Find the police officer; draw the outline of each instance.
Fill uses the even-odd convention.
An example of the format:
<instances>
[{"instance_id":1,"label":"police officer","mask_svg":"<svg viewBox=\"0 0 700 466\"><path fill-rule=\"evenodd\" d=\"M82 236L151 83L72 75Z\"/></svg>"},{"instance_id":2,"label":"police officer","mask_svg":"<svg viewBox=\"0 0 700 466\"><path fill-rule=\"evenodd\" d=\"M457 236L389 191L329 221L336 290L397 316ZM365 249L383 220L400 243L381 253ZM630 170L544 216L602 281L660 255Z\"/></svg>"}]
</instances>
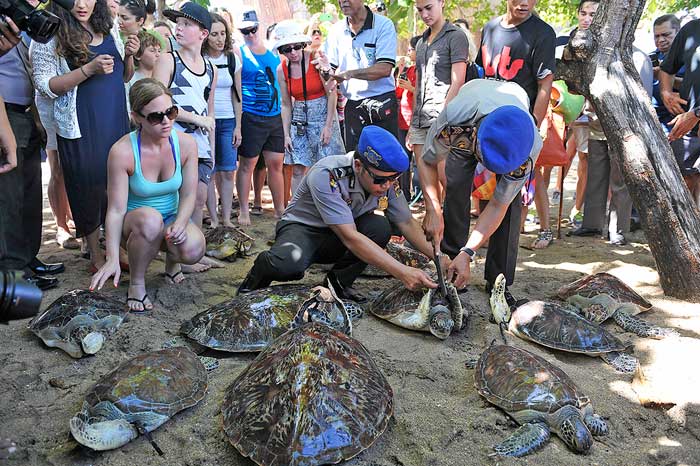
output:
<instances>
[{"instance_id":1,"label":"police officer","mask_svg":"<svg viewBox=\"0 0 700 466\"><path fill-rule=\"evenodd\" d=\"M490 241L486 258L485 277L489 294L497 276L503 272L509 285L513 283L518 250L521 204L521 188L532 179L533 168L542 146L542 140L529 110L529 100L527 94L517 83L478 79L468 82L450 102L429 129L423 154L418 163L426 206L426 214L423 225L427 236L441 245L441 249L454 259L448 269L446 278L453 281L458 289L465 287L470 280L470 264L474 261L475 251L487 241ZM469 235L470 194L475 169L479 161L496 176L497 183L494 194L477 221L474 231ZM447 183L444 214L438 194L437 162L446 158ZM511 306L517 302L507 290L506 297Z\"/></svg>"},{"instance_id":2,"label":"police officer","mask_svg":"<svg viewBox=\"0 0 700 466\"><path fill-rule=\"evenodd\" d=\"M300 280L311 263L334 263L327 277L339 297L362 302L366 299L352 288L352 284L368 264L377 266L403 282L407 288L414 290L424 287L433 288L437 286L423 271L401 264L383 250L391 236L391 221L411 244L429 257L433 256L432 247L425 237L420 225L413 217L397 182L399 175L408 168L408 158L393 134L377 126L367 126L361 132L357 150L348 154L327 157L314 164L299 186L293 198L276 227L276 239L270 250L259 254L251 270L239 288L239 294L267 286L273 281ZM384 216L373 213L377 209L383 211Z\"/></svg>"}]
</instances>

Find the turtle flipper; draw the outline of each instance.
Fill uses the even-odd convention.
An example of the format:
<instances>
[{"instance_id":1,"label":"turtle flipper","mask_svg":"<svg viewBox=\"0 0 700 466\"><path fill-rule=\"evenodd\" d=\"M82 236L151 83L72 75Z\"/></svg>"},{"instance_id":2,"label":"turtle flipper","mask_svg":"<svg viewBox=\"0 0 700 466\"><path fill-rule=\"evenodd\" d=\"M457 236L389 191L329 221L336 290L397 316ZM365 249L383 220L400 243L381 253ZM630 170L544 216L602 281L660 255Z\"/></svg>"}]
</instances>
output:
<instances>
[{"instance_id":1,"label":"turtle flipper","mask_svg":"<svg viewBox=\"0 0 700 466\"><path fill-rule=\"evenodd\" d=\"M211 372L215 370L219 367L220 364L218 359L213 357L202 356L198 356L199 360L201 361L205 368L207 372Z\"/></svg>"},{"instance_id":2,"label":"turtle flipper","mask_svg":"<svg viewBox=\"0 0 700 466\"><path fill-rule=\"evenodd\" d=\"M519 457L527 455L536 451L542 447L550 437L550 431L546 424L539 422L534 422L522 425L509 437L499 444L493 447L497 455L502 456L506 456Z\"/></svg>"},{"instance_id":3,"label":"turtle flipper","mask_svg":"<svg viewBox=\"0 0 700 466\"><path fill-rule=\"evenodd\" d=\"M634 373L638 365L638 360L634 357L625 353L615 352L611 352L609 353L602 353L600 356L605 362L612 366L617 371L623 373Z\"/></svg>"},{"instance_id":4,"label":"turtle flipper","mask_svg":"<svg viewBox=\"0 0 700 466\"><path fill-rule=\"evenodd\" d=\"M607 424L599 415L595 414L587 414L584 418L584 422L593 436L603 436L607 435L609 431Z\"/></svg>"},{"instance_id":5,"label":"turtle flipper","mask_svg":"<svg viewBox=\"0 0 700 466\"><path fill-rule=\"evenodd\" d=\"M357 302L350 300L343 299L341 300L345 307L347 313L351 320L356 320L362 318L364 315L364 310Z\"/></svg>"},{"instance_id":6,"label":"turtle flipper","mask_svg":"<svg viewBox=\"0 0 700 466\"><path fill-rule=\"evenodd\" d=\"M612 315L616 323L625 330L641 337L656 339L663 339L669 337L679 336L678 332L673 329L654 326L630 313L625 310L626 305L623 305ZM629 304L631 306L635 305Z\"/></svg>"}]
</instances>

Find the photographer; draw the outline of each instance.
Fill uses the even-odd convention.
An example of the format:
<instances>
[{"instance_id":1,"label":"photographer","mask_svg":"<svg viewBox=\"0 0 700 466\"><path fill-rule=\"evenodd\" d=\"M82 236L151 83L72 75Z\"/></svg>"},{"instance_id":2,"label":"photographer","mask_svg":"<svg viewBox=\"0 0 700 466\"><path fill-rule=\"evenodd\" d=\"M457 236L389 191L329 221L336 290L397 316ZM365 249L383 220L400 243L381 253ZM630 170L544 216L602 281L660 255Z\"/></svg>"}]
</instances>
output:
<instances>
[{"instance_id":1,"label":"photographer","mask_svg":"<svg viewBox=\"0 0 700 466\"><path fill-rule=\"evenodd\" d=\"M63 264L44 264L35 257L41 245L42 223L42 205L40 145L42 139L39 127L35 121L33 105L34 97L34 88L32 83L28 56L30 39L26 33L20 33L11 21L6 24L0 22L3 46L14 41L12 35L16 36L20 41L0 58L0 93L4 100L4 108L16 142L16 168L0 174L0 224L7 226L1 232L0 243L4 243L4 250L0 251L0 271L22 270L28 279L42 289L54 288L59 281L54 277L44 276L62 272L64 268ZM28 1L31 6L36 7L37 1Z\"/></svg>"}]
</instances>

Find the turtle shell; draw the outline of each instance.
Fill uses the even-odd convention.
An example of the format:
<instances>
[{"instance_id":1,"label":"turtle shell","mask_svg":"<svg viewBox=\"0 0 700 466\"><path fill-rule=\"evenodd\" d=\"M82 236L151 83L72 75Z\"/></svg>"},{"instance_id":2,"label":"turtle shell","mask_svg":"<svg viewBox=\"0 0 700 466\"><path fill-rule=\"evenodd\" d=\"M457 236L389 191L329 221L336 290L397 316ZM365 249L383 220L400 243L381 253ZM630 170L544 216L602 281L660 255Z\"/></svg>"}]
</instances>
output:
<instances>
[{"instance_id":1,"label":"turtle shell","mask_svg":"<svg viewBox=\"0 0 700 466\"><path fill-rule=\"evenodd\" d=\"M195 405L204 398L207 390L207 372L199 358L189 349L182 347L175 347L142 354L125 361L98 381L85 397L85 401L91 408L105 401L112 403L118 409L127 415L146 412L151 412L170 417L182 410Z\"/></svg>"},{"instance_id":2,"label":"turtle shell","mask_svg":"<svg viewBox=\"0 0 700 466\"><path fill-rule=\"evenodd\" d=\"M405 265L421 269L430 269L432 265L431 260L417 250L410 248L401 243L395 242L389 242L386 247L386 252L399 262ZM387 272L373 265L368 265L362 274L371 277L386 277L390 276Z\"/></svg>"},{"instance_id":3,"label":"turtle shell","mask_svg":"<svg viewBox=\"0 0 700 466\"><path fill-rule=\"evenodd\" d=\"M210 230L206 231L205 237L207 246L206 251L206 255L219 259L224 259L234 261L238 257L248 256L255 240L239 228L224 226L222 225Z\"/></svg>"},{"instance_id":4,"label":"turtle shell","mask_svg":"<svg viewBox=\"0 0 700 466\"><path fill-rule=\"evenodd\" d=\"M105 337L114 333L128 314L128 310L124 303L113 298L99 293L76 289L66 293L51 303L45 311L30 321L28 328L40 338L48 347L58 347L62 349L74 358L79 358L85 355L81 345L81 336L91 332L101 332Z\"/></svg>"},{"instance_id":5,"label":"turtle shell","mask_svg":"<svg viewBox=\"0 0 700 466\"><path fill-rule=\"evenodd\" d=\"M491 403L510 413L526 410L532 410L547 414L554 413L564 406L569 405L580 407L588 400L582 396L573 382L562 370L536 355L525 350L509 345L492 345L483 352L475 368L474 379L476 390Z\"/></svg>"},{"instance_id":6,"label":"turtle shell","mask_svg":"<svg viewBox=\"0 0 700 466\"><path fill-rule=\"evenodd\" d=\"M425 293L425 290L413 291L408 289L400 285L388 288L377 297L372 303L370 307L370 311L377 316L383 319L390 319L404 312L412 312L417 308Z\"/></svg>"},{"instance_id":7,"label":"turtle shell","mask_svg":"<svg viewBox=\"0 0 700 466\"><path fill-rule=\"evenodd\" d=\"M250 457L257 465L280 466L331 464L351 458L370 446L385 430L393 411L393 392L386 379L362 344L353 338L319 323L311 323L291 331L276 340L247 367L226 390L222 408L224 430L230 441L243 456Z\"/></svg>"},{"instance_id":8,"label":"turtle shell","mask_svg":"<svg viewBox=\"0 0 700 466\"><path fill-rule=\"evenodd\" d=\"M195 316L181 325L180 332L203 346L221 351L234 352L257 352L268 346L273 340L292 328L293 321L300 306L308 299L310 287L306 285L276 285L236 296L232 299L215 305Z\"/></svg>"},{"instance_id":9,"label":"turtle shell","mask_svg":"<svg viewBox=\"0 0 700 466\"><path fill-rule=\"evenodd\" d=\"M584 353L593 355L615 351L624 351L628 346L615 336L600 326L590 322L577 314L569 311L555 303L539 301L531 301L518 307L512 315L509 324L509 330L513 333L540 344L552 348L577 353Z\"/></svg>"},{"instance_id":10,"label":"turtle shell","mask_svg":"<svg viewBox=\"0 0 700 466\"><path fill-rule=\"evenodd\" d=\"M588 298L592 298L601 294L607 294L616 301L620 303L632 303L638 306L642 310L647 310L651 308L652 304L637 293L618 278L608 273L604 272L586 276L568 285L561 287L557 292L557 296L561 299L565 300L572 296L577 295Z\"/></svg>"}]
</instances>

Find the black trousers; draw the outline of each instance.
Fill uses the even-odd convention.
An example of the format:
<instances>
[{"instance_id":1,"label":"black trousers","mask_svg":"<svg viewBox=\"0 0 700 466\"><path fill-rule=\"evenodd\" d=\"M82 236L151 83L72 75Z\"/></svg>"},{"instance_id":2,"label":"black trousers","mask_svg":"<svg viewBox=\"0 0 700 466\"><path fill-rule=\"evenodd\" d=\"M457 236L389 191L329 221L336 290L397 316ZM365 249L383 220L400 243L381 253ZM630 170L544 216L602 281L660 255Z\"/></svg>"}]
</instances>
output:
<instances>
[{"instance_id":1,"label":"black trousers","mask_svg":"<svg viewBox=\"0 0 700 466\"><path fill-rule=\"evenodd\" d=\"M22 113L11 110L7 110L8 118L17 142L17 167L8 173L0 175L0 270L23 270L37 254L41 246L42 223L42 191L41 178L40 135L30 111Z\"/></svg>"},{"instance_id":2,"label":"black trousers","mask_svg":"<svg viewBox=\"0 0 700 466\"><path fill-rule=\"evenodd\" d=\"M250 274L259 279L256 288L267 286L273 281L289 281L302 279L305 272L313 263L334 264L332 271L342 286L346 287L351 286L367 265L348 250L337 235L329 228L320 228L289 221L278 221L275 241L270 250L262 252L257 256ZM370 212L355 219L356 229L384 249L390 238L390 224L386 218Z\"/></svg>"},{"instance_id":3,"label":"black trousers","mask_svg":"<svg viewBox=\"0 0 700 466\"><path fill-rule=\"evenodd\" d=\"M413 168L413 152L406 147L406 142L408 130L398 129L398 139L409 159L409 169L402 173L399 178L399 184L407 201L410 202L412 199L413 189L412 191Z\"/></svg>"},{"instance_id":4,"label":"black trousers","mask_svg":"<svg viewBox=\"0 0 700 466\"><path fill-rule=\"evenodd\" d=\"M453 258L459 253L459 249L464 246L469 235L471 200L471 192L477 161L474 157L461 157L451 153L447 156L446 167L447 187L443 214L445 227L441 250ZM484 277L486 281L492 284L500 273L504 274L508 285L513 284L517 259L520 230L521 208L521 196L519 193L511 203L501 223L489 239L489 244L486 260Z\"/></svg>"},{"instance_id":5,"label":"black trousers","mask_svg":"<svg viewBox=\"0 0 700 466\"><path fill-rule=\"evenodd\" d=\"M382 127L398 138L398 105L395 92L393 91L381 95L357 101L355 100L348 100L345 108L345 145L346 151L350 152L356 150L361 131L366 126L373 125Z\"/></svg>"}]
</instances>

